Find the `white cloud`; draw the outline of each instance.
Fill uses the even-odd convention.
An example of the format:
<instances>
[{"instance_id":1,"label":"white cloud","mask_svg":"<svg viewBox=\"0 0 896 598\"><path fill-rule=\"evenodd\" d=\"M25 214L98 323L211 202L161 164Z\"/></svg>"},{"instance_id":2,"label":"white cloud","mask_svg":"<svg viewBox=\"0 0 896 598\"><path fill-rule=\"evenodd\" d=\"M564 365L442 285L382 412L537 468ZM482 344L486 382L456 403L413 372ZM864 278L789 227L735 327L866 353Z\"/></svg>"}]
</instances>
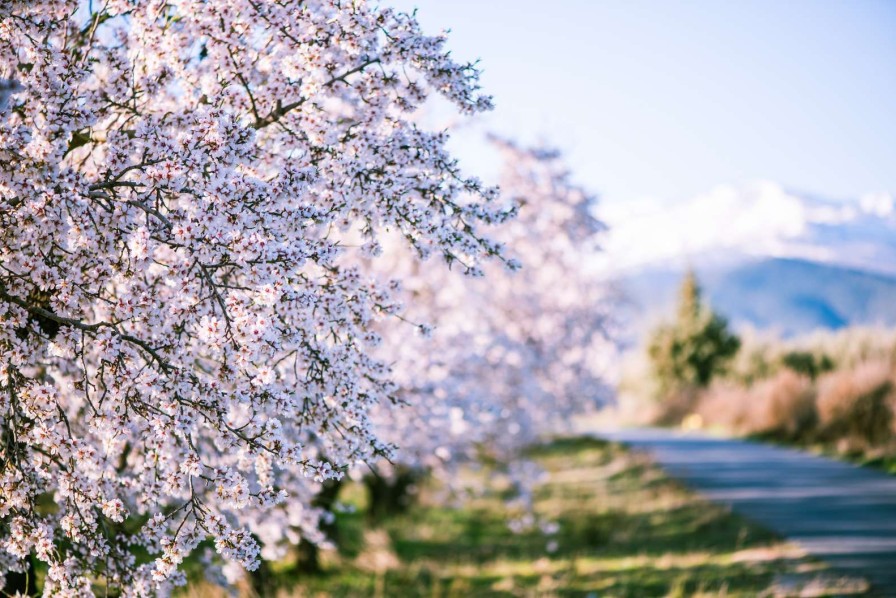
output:
<instances>
[{"instance_id":1,"label":"white cloud","mask_svg":"<svg viewBox=\"0 0 896 598\"><path fill-rule=\"evenodd\" d=\"M773 182L763 181L742 186L721 185L706 193L678 202L649 199L623 203L607 202L601 206L601 214L610 226L602 265L617 273L646 266L673 263L680 266L685 261L730 258L743 255L756 256L797 257L877 270L896 269L896 215L896 202L889 194L870 194L853 201L837 202L798 195Z\"/></svg>"},{"instance_id":2,"label":"white cloud","mask_svg":"<svg viewBox=\"0 0 896 598\"><path fill-rule=\"evenodd\" d=\"M877 216L883 218L893 217L896 210L896 200L889 193L872 193L862 196L859 201L859 204L865 213Z\"/></svg>"}]
</instances>

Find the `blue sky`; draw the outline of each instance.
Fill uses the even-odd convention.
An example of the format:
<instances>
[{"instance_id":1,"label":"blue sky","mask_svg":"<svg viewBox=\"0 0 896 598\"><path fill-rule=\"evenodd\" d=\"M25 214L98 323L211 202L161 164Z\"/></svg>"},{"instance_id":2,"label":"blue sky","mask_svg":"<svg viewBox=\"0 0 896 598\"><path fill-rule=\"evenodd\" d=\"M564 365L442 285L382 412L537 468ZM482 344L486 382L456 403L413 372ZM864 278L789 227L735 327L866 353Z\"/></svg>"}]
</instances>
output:
<instances>
[{"instance_id":1,"label":"blue sky","mask_svg":"<svg viewBox=\"0 0 896 598\"><path fill-rule=\"evenodd\" d=\"M459 59L481 58L484 87L496 97L497 109L477 125L527 142L546 140L566 151L578 178L611 202L650 198L674 201L703 193L718 185L771 179L787 188L834 198L850 198L873 192L896 193L896 3L879 0L698 1L496 0L383 0L400 9L418 8L418 17L428 32L451 28L449 47ZM472 161L476 160L476 144L462 134L456 147Z\"/></svg>"}]
</instances>

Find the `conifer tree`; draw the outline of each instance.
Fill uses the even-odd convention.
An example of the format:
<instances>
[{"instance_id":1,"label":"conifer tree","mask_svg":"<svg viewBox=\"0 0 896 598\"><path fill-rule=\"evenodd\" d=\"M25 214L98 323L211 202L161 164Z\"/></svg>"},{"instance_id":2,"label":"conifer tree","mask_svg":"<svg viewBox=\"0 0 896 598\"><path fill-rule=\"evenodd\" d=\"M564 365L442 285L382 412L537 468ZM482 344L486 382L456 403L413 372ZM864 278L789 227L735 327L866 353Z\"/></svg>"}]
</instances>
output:
<instances>
[{"instance_id":1,"label":"conifer tree","mask_svg":"<svg viewBox=\"0 0 896 598\"><path fill-rule=\"evenodd\" d=\"M721 372L740 347L739 338L728 330L728 321L703 302L701 289L695 274L691 271L686 274L680 289L676 318L673 322L662 324L653 332L648 349L650 360L662 394L666 395L688 389L704 388L711 382L712 378Z\"/></svg>"}]
</instances>

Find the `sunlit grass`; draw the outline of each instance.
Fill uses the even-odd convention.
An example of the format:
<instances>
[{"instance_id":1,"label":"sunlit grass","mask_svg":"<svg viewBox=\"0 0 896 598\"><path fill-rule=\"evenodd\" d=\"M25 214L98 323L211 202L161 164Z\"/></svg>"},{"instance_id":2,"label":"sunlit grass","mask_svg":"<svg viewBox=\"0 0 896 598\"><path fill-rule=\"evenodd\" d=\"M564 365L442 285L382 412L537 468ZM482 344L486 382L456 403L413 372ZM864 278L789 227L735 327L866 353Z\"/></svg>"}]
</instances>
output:
<instances>
[{"instance_id":1,"label":"sunlit grass","mask_svg":"<svg viewBox=\"0 0 896 598\"><path fill-rule=\"evenodd\" d=\"M558 440L528 454L549 472L548 480L536 490L535 507L538 516L558 522L560 531L550 537L537 530L519 534L510 533L505 503L498 497L505 488L489 468L468 474L479 477L489 490L483 496L467 501L462 508L450 508L436 502L437 486L424 486L418 506L372 530L364 523L362 494L351 487L342 499L358 504L359 512L339 515L340 552L328 555L324 575L293 578L281 573L275 580L279 596L418 596L422 597L485 596L725 596L790 595L790 591L812 582L816 595L826 595L826 583L832 594L845 595L862 589L862 583L849 584L823 575L821 565L773 534L691 494L644 459L613 444L586 438ZM782 579L790 590L781 589Z\"/></svg>"}]
</instances>

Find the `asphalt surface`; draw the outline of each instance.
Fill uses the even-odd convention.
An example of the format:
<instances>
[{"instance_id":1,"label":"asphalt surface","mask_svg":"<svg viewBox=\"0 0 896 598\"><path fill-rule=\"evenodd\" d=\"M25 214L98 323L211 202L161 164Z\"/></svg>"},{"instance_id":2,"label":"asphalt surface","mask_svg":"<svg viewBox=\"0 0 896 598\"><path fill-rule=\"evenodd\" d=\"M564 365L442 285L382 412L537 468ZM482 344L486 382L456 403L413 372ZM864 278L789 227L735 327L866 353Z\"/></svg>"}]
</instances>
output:
<instances>
[{"instance_id":1,"label":"asphalt surface","mask_svg":"<svg viewBox=\"0 0 896 598\"><path fill-rule=\"evenodd\" d=\"M711 500L728 505L737 512L798 543L808 551L844 573L865 577L879 594L896 597L896 478L877 471L771 445L668 430L647 428L639 429L599 431L598 436L628 444L634 449L648 451L667 472Z\"/></svg>"}]
</instances>

